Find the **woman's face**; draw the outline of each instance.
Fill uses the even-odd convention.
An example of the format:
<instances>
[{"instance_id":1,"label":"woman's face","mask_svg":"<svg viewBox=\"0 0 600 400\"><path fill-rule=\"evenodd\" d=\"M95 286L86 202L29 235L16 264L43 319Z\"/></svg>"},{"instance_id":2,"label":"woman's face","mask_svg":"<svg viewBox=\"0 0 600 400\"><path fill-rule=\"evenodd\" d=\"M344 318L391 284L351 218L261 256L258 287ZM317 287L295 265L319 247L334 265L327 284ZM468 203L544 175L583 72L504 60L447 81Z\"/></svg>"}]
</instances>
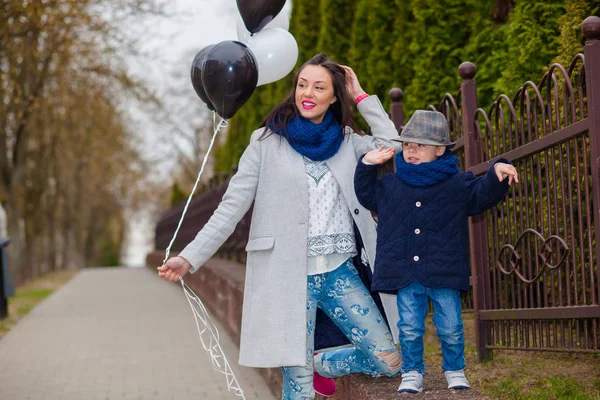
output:
<instances>
[{"instance_id":1,"label":"woman's face","mask_svg":"<svg viewBox=\"0 0 600 400\"><path fill-rule=\"evenodd\" d=\"M300 72L298 81L295 92L295 103L301 115L312 122L317 124L323 121L324 116L330 105L336 101L332 80L329 72L324 67L316 65L308 65Z\"/></svg>"}]
</instances>

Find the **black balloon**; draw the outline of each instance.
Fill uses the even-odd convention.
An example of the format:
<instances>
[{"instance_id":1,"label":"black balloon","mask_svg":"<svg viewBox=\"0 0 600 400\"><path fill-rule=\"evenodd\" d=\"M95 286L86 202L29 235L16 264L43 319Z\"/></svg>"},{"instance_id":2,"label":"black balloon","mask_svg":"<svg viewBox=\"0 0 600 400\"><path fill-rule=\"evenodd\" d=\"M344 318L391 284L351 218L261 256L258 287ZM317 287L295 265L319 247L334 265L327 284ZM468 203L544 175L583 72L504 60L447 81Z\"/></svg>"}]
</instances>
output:
<instances>
[{"instance_id":1,"label":"black balloon","mask_svg":"<svg viewBox=\"0 0 600 400\"><path fill-rule=\"evenodd\" d=\"M258 80L258 70L255 58L250 49L242 43L237 41L224 41L215 45L207 54L203 69L202 80L204 89L215 109L222 118L229 119L242 107L251 96L256 88Z\"/></svg>"},{"instance_id":2,"label":"black balloon","mask_svg":"<svg viewBox=\"0 0 600 400\"><path fill-rule=\"evenodd\" d=\"M285 0L236 0L237 6L246 27L249 32L254 33L258 32L276 16L283 8L285 4Z\"/></svg>"},{"instance_id":3,"label":"black balloon","mask_svg":"<svg viewBox=\"0 0 600 400\"><path fill-rule=\"evenodd\" d=\"M210 50L215 46L213 45L209 45L201 50L194 58L191 68L191 79L193 87L195 91L200 98L207 106L210 110L214 111L215 109L213 105L210 101L204 89L202 81L202 77L203 67L206 60L206 56Z\"/></svg>"}]
</instances>

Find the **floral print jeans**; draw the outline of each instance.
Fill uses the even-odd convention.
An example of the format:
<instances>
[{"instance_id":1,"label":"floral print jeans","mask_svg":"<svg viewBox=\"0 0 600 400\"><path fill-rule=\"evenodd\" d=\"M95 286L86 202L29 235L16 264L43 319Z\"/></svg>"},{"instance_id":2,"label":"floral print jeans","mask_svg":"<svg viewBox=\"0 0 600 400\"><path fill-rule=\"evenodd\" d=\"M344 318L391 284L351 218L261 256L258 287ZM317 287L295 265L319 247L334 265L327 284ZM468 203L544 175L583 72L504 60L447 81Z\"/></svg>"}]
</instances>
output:
<instances>
[{"instance_id":1,"label":"floral print jeans","mask_svg":"<svg viewBox=\"0 0 600 400\"><path fill-rule=\"evenodd\" d=\"M338 377L354 373L363 373L375 376L385 375L394 378L400 370L401 358L386 323L369 292L361 280L351 258L338 268L330 272L308 276L307 295L307 343L306 366L282 367L283 380L282 400L297 400L314 399L313 376L314 371L325 377ZM342 348L313 356L315 322L317 307L321 308L337 325L353 344L353 347Z\"/></svg>"}]
</instances>

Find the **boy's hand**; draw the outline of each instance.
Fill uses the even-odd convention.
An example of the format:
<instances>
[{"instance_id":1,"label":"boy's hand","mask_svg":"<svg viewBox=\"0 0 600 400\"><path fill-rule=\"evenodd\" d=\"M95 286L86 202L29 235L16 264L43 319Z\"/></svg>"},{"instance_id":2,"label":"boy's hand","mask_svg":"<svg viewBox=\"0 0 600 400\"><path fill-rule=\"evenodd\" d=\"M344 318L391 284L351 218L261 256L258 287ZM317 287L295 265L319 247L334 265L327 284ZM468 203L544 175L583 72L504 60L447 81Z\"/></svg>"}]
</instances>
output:
<instances>
[{"instance_id":1,"label":"boy's hand","mask_svg":"<svg viewBox=\"0 0 600 400\"><path fill-rule=\"evenodd\" d=\"M502 182L504 178L508 177L508 183L510 186L513 182L517 183L519 182L518 178L518 174L516 170L513 165L502 163L495 163L494 168L495 172L499 181Z\"/></svg>"},{"instance_id":2,"label":"boy's hand","mask_svg":"<svg viewBox=\"0 0 600 400\"><path fill-rule=\"evenodd\" d=\"M394 148L391 147L386 149L385 150L383 145L376 149L371 151L365 154L363 160L365 163L379 165L377 164L382 164L393 157L394 157L395 153Z\"/></svg>"}]
</instances>

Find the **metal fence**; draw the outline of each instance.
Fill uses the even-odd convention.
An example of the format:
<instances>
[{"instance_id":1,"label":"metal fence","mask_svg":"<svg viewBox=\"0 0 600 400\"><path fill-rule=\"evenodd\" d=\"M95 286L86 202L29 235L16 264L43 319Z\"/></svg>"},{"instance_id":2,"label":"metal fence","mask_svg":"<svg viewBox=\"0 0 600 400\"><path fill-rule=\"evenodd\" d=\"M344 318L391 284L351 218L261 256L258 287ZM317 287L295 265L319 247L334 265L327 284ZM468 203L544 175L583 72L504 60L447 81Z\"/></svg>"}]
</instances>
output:
<instances>
[{"instance_id":1,"label":"metal fence","mask_svg":"<svg viewBox=\"0 0 600 400\"><path fill-rule=\"evenodd\" d=\"M452 139L458 141L455 151L463 167L480 176L500 157L510 160L519 171L520 183L512 186L506 199L494 209L469 219L473 298L477 336L478 355L481 360L490 358L492 349L513 349L582 352L600 352L599 326L600 322L598 254L600 250L595 234L598 230L600 203L600 17L588 17L581 26L587 40L583 54L576 55L568 68L554 63L537 84L527 81L512 98L503 94L486 110L478 106L475 81L476 69L472 63L463 63L459 68L462 84L456 95L446 94L438 105L428 107L442 112L448 117Z\"/></svg>"}]
</instances>

